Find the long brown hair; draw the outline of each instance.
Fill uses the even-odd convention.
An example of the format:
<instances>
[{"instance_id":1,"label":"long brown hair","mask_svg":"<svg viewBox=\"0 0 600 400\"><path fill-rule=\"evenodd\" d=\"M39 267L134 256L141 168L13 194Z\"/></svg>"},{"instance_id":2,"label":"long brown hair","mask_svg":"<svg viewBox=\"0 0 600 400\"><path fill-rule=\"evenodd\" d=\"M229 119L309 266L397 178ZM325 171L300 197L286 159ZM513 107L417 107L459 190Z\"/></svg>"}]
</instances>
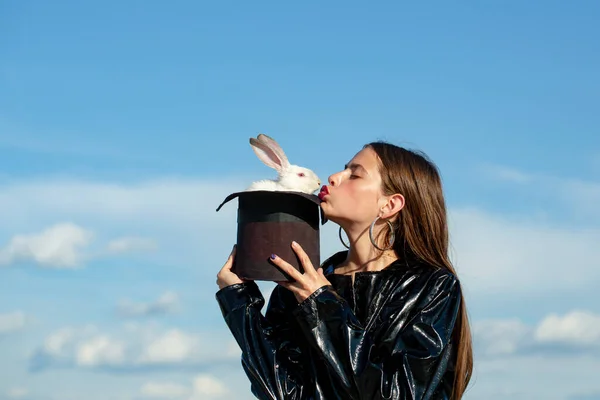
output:
<instances>
[{"instance_id":1,"label":"long brown hair","mask_svg":"<svg viewBox=\"0 0 600 400\"><path fill-rule=\"evenodd\" d=\"M448 255L449 237L446 208L439 171L436 166L424 153L406 149L386 142L378 141L364 145L373 149L379 155L383 194L390 195L400 192L405 198L405 205L395 221L395 236L394 249L398 257L415 257L434 267L444 268L457 275ZM472 377L473 361L472 339L466 307L463 295L460 302L460 308L453 334L453 340L456 345L455 375L451 400L460 400Z\"/></svg>"}]
</instances>

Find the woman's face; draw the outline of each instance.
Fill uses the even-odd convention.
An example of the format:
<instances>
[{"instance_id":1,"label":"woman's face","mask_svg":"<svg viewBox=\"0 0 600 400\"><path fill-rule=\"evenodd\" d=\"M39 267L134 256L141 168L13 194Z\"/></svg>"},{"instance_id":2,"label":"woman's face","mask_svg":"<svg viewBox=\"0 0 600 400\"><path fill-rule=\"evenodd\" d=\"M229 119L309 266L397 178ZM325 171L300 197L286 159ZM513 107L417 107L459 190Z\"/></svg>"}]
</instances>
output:
<instances>
[{"instance_id":1,"label":"woman's face","mask_svg":"<svg viewBox=\"0 0 600 400\"><path fill-rule=\"evenodd\" d=\"M379 159L375 151L368 147L355 155L348 163L343 170L330 176L328 185L323 187L319 195L322 201L321 208L328 219L343 226L348 224L369 225L378 215L382 202L385 203L381 189L382 180L379 171Z\"/></svg>"}]
</instances>

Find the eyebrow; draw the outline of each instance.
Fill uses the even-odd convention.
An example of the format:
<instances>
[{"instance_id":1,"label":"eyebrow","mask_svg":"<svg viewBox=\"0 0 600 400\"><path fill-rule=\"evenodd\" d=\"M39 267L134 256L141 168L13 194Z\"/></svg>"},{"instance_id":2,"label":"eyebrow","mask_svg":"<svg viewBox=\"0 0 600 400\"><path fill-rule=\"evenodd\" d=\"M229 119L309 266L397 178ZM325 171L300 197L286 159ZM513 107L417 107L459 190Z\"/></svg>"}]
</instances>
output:
<instances>
[{"instance_id":1,"label":"eyebrow","mask_svg":"<svg viewBox=\"0 0 600 400\"><path fill-rule=\"evenodd\" d=\"M344 169L348 169L349 168L353 170L356 169L361 169L366 173L368 174L368 171L360 164L356 163L352 163L350 164L346 164L344 167Z\"/></svg>"}]
</instances>

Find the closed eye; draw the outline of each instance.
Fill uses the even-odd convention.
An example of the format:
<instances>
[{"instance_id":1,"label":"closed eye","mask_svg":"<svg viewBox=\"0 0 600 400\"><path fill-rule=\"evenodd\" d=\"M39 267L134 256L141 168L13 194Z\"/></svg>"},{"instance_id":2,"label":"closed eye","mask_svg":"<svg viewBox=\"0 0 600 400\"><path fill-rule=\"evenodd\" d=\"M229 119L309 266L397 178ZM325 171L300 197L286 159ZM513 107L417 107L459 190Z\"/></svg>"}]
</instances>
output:
<instances>
[{"instance_id":1,"label":"closed eye","mask_svg":"<svg viewBox=\"0 0 600 400\"><path fill-rule=\"evenodd\" d=\"M365 173L369 175L368 171L361 165L356 163L351 163L353 164L347 164L344 166L344 170L348 170L349 169L351 173L355 173L358 169L361 173ZM352 175L351 176L352 179L360 178L362 176Z\"/></svg>"}]
</instances>

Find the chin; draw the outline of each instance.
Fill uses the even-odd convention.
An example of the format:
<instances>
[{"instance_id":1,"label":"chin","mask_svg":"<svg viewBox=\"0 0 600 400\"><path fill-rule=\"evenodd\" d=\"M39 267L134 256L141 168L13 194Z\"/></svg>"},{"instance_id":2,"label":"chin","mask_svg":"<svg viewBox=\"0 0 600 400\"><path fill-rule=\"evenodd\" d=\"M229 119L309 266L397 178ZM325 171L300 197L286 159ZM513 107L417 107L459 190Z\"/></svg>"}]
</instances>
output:
<instances>
[{"instance_id":1,"label":"chin","mask_svg":"<svg viewBox=\"0 0 600 400\"><path fill-rule=\"evenodd\" d=\"M323 201L325 202L321 202L321 208L325 217L330 221L335 222L333 223L338 223L339 217L340 216L336 215L334 211L327 202Z\"/></svg>"}]
</instances>

